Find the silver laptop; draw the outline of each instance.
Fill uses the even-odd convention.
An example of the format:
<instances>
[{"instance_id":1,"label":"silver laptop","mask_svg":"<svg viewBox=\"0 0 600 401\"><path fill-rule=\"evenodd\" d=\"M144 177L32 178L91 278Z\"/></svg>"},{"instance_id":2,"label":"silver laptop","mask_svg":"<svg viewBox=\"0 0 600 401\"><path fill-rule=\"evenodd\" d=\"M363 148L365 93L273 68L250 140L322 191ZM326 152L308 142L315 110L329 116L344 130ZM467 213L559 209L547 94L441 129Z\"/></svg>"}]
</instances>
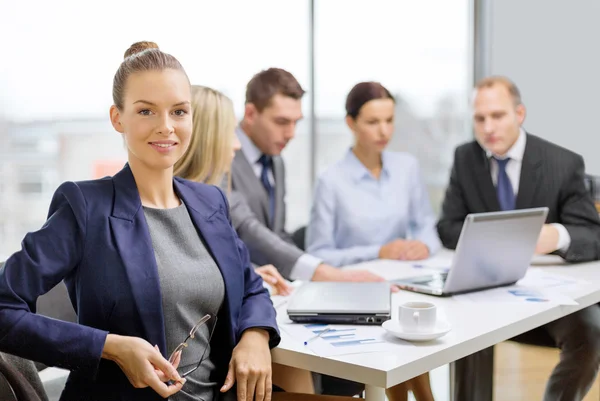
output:
<instances>
[{"instance_id":1,"label":"silver laptop","mask_svg":"<svg viewBox=\"0 0 600 401\"><path fill-rule=\"evenodd\" d=\"M390 284L385 282L369 283L341 282L309 282L296 289L288 305L287 312L290 319L295 322L302 323L348 324L358 324L379 325L390 319L391 301Z\"/></svg>"},{"instance_id":2,"label":"silver laptop","mask_svg":"<svg viewBox=\"0 0 600 401\"><path fill-rule=\"evenodd\" d=\"M513 284L524 277L534 254L538 238L548 212L547 207L511 211L470 214L465 219L453 259L448 271L424 276L396 280L392 282L405 290L439 296L447 296L504 286Z\"/></svg>"}]
</instances>

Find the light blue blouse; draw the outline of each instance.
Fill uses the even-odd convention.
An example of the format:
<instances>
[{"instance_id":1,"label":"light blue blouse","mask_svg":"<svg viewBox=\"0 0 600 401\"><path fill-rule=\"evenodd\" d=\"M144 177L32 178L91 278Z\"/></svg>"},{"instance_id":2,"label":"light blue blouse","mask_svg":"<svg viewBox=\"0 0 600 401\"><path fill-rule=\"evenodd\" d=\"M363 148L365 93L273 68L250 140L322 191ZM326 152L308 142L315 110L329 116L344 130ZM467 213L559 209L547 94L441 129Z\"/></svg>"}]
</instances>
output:
<instances>
[{"instance_id":1,"label":"light blue blouse","mask_svg":"<svg viewBox=\"0 0 600 401\"><path fill-rule=\"evenodd\" d=\"M435 228L436 218L432 210L426 189L421 177L417 159L411 154L385 151L382 155L382 171L379 179L375 179L350 149L344 158L329 168L320 176L316 186L309 225L306 233L307 252L334 266L342 266L377 259L381 246L395 239L414 239L422 241L429 249L430 255L436 252L442 247Z\"/></svg>"}]
</instances>

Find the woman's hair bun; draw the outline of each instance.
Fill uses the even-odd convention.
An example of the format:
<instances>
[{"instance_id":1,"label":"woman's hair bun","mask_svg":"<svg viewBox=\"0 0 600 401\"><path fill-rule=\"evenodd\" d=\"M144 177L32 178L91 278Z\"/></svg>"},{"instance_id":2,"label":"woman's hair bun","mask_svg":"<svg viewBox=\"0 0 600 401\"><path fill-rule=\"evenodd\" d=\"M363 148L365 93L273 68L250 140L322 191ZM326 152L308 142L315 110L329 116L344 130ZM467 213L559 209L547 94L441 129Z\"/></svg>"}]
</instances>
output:
<instances>
[{"instance_id":1,"label":"woman's hair bun","mask_svg":"<svg viewBox=\"0 0 600 401\"><path fill-rule=\"evenodd\" d=\"M129 47L124 54L124 58L126 58L141 52L148 49L159 49L159 47L155 42L147 41L141 41L133 44Z\"/></svg>"}]
</instances>

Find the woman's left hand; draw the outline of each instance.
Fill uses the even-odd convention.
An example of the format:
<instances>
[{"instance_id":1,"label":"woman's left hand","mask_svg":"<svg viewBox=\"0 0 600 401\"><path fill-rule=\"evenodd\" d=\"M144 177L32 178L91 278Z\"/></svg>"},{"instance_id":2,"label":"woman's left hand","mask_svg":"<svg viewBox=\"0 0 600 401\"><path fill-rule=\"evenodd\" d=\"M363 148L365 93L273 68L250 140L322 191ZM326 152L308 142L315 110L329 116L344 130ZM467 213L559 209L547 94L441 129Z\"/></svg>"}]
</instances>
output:
<instances>
[{"instance_id":1,"label":"woman's left hand","mask_svg":"<svg viewBox=\"0 0 600 401\"><path fill-rule=\"evenodd\" d=\"M429 258L429 250L427 246L423 242L416 240L406 241L406 244L400 256L400 260L421 260Z\"/></svg>"},{"instance_id":2,"label":"woman's left hand","mask_svg":"<svg viewBox=\"0 0 600 401\"><path fill-rule=\"evenodd\" d=\"M237 401L270 401L272 390L272 379L271 356L268 342L269 338L268 332L262 329L247 329L243 334L238 344L234 349L229 366L229 370L224 385L220 390L223 394L230 389L237 381Z\"/></svg>"}]
</instances>

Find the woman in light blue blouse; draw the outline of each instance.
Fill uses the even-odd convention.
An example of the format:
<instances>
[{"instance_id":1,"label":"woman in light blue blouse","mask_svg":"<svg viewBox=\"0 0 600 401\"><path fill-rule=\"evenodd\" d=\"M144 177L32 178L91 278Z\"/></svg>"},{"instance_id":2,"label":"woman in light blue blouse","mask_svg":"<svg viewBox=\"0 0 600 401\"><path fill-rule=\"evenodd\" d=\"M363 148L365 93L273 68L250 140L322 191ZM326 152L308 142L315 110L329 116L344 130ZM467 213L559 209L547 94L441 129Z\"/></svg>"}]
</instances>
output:
<instances>
[{"instance_id":1,"label":"woman in light blue blouse","mask_svg":"<svg viewBox=\"0 0 600 401\"><path fill-rule=\"evenodd\" d=\"M377 259L415 260L424 259L437 251L441 246L435 227L436 218L431 208L426 189L421 177L417 159L410 154L385 150L394 130L394 99L388 90L377 82L363 82L356 85L348 95L346 103L346 121L355 138L354 145L341 160L326 170L318 180L307 233L307 252L335 266L340 266Z\"/></svg>"},{"instance_id":2,"label":"woman in light blue blouse","mask_svg":"<svg viewBox=\"0 0 600 401\"><path fill-rule=\"evenodd\" d=\"M410 154L384 151L393 133L394 111L395 102L389 91L379 83L364 82L356 85L348 95L346 103L346 122L354 134L354 145L341 160L326 170L320 177L317 184L306 239L308 252L335 266L341 266L380 258L403 260L425 259L441 247L435 226L436 219L431 209L426 189L421 179L417 160ZM430 385L429 374L425 373L406 383L417 401L434 401Z\"/></svg>"}]
</instances>

